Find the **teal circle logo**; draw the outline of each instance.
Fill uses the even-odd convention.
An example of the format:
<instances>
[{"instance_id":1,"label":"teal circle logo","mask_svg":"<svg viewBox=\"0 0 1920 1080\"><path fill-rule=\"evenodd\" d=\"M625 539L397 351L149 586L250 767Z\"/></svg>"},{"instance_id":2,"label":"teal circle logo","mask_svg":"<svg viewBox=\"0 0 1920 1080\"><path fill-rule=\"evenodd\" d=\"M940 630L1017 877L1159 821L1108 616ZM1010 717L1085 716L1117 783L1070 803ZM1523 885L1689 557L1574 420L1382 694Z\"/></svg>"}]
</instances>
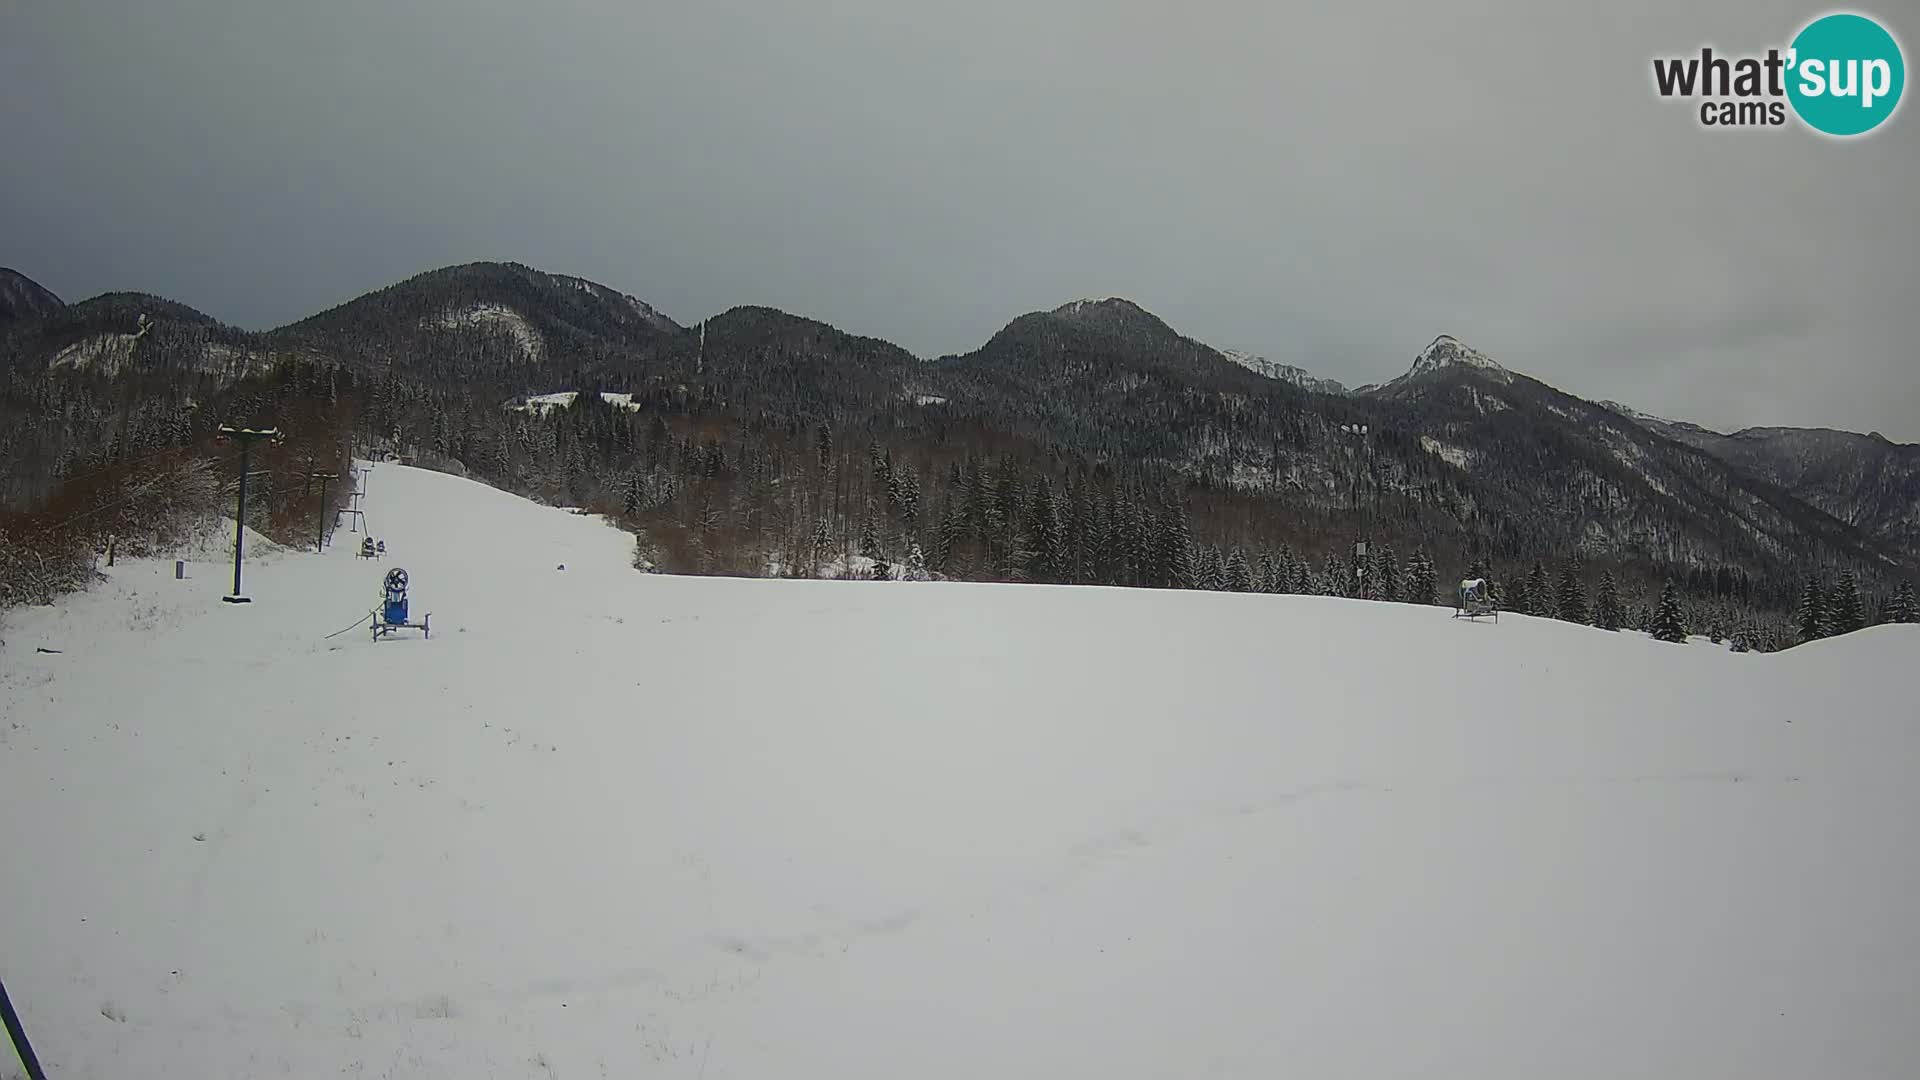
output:
<instances>
[{"instance_id":1,"label":"teal circle logo","mask_svg":"<svg viewBox=\"0 0 1920 1080\"><path fill-rule=\"evenodd\" d=\"M1898 44L1891 34L1874 20L1857 14L1843 13L1826 15L1806 25L1792 41L1788 98L1802 121L1819 132L1835 136L1853 136L1869 132L1889 118L1898 106L1904 85L1904 61Z\"/></svg>"}]
</instances>

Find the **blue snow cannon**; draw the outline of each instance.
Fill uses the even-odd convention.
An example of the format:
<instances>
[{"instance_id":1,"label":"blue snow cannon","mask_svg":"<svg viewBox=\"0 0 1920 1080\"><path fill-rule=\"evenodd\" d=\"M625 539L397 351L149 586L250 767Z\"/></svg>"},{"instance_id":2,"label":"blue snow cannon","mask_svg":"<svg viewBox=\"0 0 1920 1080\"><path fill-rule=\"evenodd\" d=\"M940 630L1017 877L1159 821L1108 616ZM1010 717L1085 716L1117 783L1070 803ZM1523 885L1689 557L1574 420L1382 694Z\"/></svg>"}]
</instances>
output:
<instances>
[{"instance_id":1,"label":"blue snow cannon","mask_svg":"<svg viewBox=\"0 0 1920 1080\"><path fill-rule=\"evenodd\" d=\"M381 608L376 614L372 627L372 637L376 640L401 628L417 628L422 630L424 635L430 637L430 614L417 624L409 622L407 593L408 575L404 569L394 568L385 575Z\"/></svg>"}]
</instances>

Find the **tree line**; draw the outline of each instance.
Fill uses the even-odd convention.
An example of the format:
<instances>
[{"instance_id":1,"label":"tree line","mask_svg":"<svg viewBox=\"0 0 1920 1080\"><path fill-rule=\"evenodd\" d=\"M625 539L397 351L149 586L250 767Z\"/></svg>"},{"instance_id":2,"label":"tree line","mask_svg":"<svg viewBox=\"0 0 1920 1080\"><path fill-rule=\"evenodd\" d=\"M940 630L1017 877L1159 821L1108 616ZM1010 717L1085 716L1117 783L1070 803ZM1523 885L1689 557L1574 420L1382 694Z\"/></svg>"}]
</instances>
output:
<instances>
[{"instance_id":1,"label":"tree line","mask_svg":"<svg viewBox=\"0 0 1920 1080\"><path fill-rule=\"evenodd\" d=\"M0 573L12 602L45 597L78 583L111 534L141 545L143 512L103 509L117 498L136 509L156 470L205 461L199 485L182 482L167 499L215 514L238 479L210 441L219 422L278 423L295 437L256 460L257 525L298 538L321 509L307 474L343 470L350 452L384 449L548 502L600 511L636 534L636 562L657 571L761 576L875 576L1314 594L1420 604L1450 604L1461 577L1489 578L1504 609L1616 629L1703 634L1741 648L1774 649L1809 639L1799 582L1772 568L1664 563L1626 553L1570 553L1554 560L1514 558L1515 547L1424 510L1415 490L1395 503L1256 490L1171 463L1078 452L934 410L906 424L871 415L842 427L767 410L734 415L689 389L658 388L607 400L592 383L567 406L509 406L482 383L447 384L398 374L370 378L345 365L305 358L232 383L193 373L64 373L33 379L11 374L0 395L0 415L17 421L0 438L18 451L5 464ZM1911 585L1862 607L1861 621L1896 620L1911 609ZM69 553L59 574L26 571L52 543ZM1849 626L1844 612L1819 627ZM20 555L30 530L35 558Z\"/></svg>"}]
</instances>

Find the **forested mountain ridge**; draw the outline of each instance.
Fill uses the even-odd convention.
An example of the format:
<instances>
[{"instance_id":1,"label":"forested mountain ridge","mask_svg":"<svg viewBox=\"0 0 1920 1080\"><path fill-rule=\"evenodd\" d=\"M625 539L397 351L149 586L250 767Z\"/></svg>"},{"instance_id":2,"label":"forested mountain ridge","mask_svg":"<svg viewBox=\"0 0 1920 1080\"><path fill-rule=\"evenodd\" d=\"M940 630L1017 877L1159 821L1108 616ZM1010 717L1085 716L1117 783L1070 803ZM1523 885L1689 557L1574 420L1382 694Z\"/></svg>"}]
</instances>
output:
<instances>
[{"instance_id":1,"label":"forested mountain ridge","mask_svg":"<svg viewBox=\"0 0 1920 1080\"><path fill-rule=\"evenodd\" d=\"M21 318L36 318L51 314L62 308L64 304L57 295L26 276L10 268L0 267L0 325Z\"/></svg>"},{"instance_id":2,"label":"forested mountain ridge","mask_svg":"<svg viewBox=\"0 0 1920 1080\"><path fill-rule=\"evenodd\" d=\"M145 293L117 292L102 294L74 304L51 307L0 322L0 367L31 374L50 369L71 369L112 376L131 371L193 371L235 379L262 372L276 361L267 337L229 326L184 304Z\"/></svg>"},{"instance_id":3,"label":"forested mountain ridge","mask_svg":"<svg viewBox=\"0 0 1920 1080\"><path fill-rule=\"evenodd\" d=\"M0 323L13 446L7 510L26 513L60 476L154 438L202 439L214 408L264 414L323 385L338 453L381 444L534 496L609 509L650 539L660 566L746 573L805 572L917 551L931 574L1162 585L1205 578L1210 550L1225 581L1236 553L1300 587L1369 592L1379 587L1352 562L1351 541L1368 536L1375 550L1426 551L1446 575L1473 565L1511 579L1535 562L1618 569L1624 582L1685 576L1720 601L1783 613L1806 578L1850 570L1875 590L1914 572L1906 448L1855 435L1834 442L1710 435L1562 393L1441 334L1395 380L1349 393L1278 368L1263 372L1180 333L1133 302L1110 297L1018 316L974 352L924 362L892 344L766 307L739 306L687 327L612 287L513 264L477 263L427 272L271 332L246 332L155 296L113 294ZM514 401L576 389L583 392L566 407L515 411ZM1884 448L1872 469L1844 464L1861 453L1858 439ZM1101 534L1132 546L1094 555Z\"/></svg>"},{"instance_id":4,"label":"forested mountain ridge","mask_svg":"<svg viewBox=\"0 0 1920 1080\"><path fill-rule=\"evenodd\" d=\"M1770 482L1877 539L1912 555L1920 555L1920 445L1893 443L1877 432L1864 435L1828 429L1757 427L1724 434L1690 424L1670 422L1644 415L1636 417L1642 424L1675 440L1697 448L1741 471Z\"/></svg>"},{"instance_id":5,"label":"forested mountain ridge","mask_svg":"<svg viewBox=\"0 0 1920 1080\"><path fill-rule=\"evenodd\" d=\"M1473 476L1473 493L1493 512L1495 532L1541 517L1562 521L1596 547L1660 561L1688 564L1728 561L1746 565L1785 565L1807 559L1896 565L1902 554L1765 476L1741 471L1708 450L1604 405L1580 399L1513 371L1445 337L1418 357L1408 373L1368 393L1365 398L1391 403L1382 422L1405 430L1422 450Z\"/></svg>"},{"instance_id":6,"label":"forested mountain ridge","mask_svg":"<svg viewBox=\"0 0 1920 1080\"><path fill-rule=\"evenodd\" d=\"M269 340L378 373L402 372L421 378L532 388L545 385L553 379L598 372L629 372L685 330L640 299L585 279L547 273L512 263L471 263L426 272L268 333Z\"/></svg>"}]
</instances>

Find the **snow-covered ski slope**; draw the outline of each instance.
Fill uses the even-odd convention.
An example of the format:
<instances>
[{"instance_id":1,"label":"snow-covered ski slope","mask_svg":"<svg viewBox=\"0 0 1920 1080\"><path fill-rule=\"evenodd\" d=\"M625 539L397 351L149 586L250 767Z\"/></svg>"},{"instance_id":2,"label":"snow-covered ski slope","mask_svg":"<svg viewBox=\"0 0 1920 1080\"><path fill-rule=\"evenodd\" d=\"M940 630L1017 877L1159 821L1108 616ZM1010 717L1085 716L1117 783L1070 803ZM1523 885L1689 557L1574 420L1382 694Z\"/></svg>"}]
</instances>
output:
<instances>
[{"instance_id":1,"label":"snow-covered ski slope","mask_svg":"<svg viewBox=\"0 0 1920 1080\"><path fill-rule=\"evenodd\" d=\"M620 531L455 478L383 464L368 478L367 517L391 557L369 565L344 531L327 557L287 552L247 568L248 606L221 605L228 572L213 555L175 582L170 563L123 562L107 584L56 609L11 613L0 676L0 972L54 1078L360 1077L1884 1077L1920 1075L1920 725L1911 694L1920 633L1893 626L1764 657L1516 617L1470 626L1431 609L1310 598L942 584L737 581L640 575ZM372 642L361 618L393 565L411 572L415 615L432 611L433 634Z\"/></svg>"}]
</instances>

